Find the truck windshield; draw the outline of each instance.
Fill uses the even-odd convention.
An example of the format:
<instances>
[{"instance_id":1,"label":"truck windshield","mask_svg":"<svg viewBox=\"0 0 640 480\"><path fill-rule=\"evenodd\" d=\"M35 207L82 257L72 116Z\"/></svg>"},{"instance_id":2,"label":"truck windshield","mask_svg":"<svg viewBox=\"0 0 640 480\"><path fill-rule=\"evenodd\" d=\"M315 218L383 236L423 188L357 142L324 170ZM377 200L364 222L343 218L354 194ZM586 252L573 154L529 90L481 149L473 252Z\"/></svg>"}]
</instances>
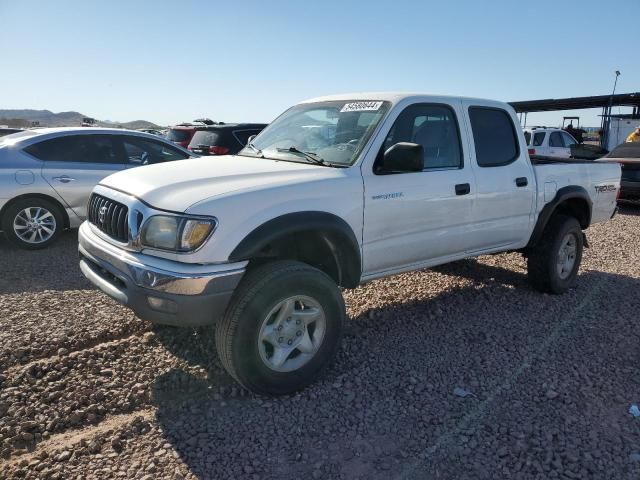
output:
<instances>
[{"instance_id":1,"label":"truck windshield","mask_svg":"<svg viewBox=\"0 0 640 480\"><path fill-rule=\"evenodd\" d=\"M348 166L354 162L377 126L389 109L389 102L379 101L365 101L347 100L300 104L286 111L260 133L251 143L251 147L244 148L239 154L249 156L262 156L273 159L321 164L332 166ZM301 155L302 152L309 154L317 160L313 161L309 156Z\"/></svg>"}]
</instances>

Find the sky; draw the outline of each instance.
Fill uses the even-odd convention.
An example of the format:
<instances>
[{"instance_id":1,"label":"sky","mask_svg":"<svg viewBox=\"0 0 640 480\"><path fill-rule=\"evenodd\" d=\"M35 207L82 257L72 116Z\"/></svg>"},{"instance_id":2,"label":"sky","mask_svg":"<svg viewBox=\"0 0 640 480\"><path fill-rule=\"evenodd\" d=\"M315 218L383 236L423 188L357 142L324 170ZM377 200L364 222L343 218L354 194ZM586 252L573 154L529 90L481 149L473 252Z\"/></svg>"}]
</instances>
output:
<instances>
[{"instance_id":1,"label":"sky","mask_svg":"<svg viewBox=\"0 0 640 480\"><path fill-rule=\"evenodd\" d=\"M597 1L589 0L563 1L402 0L244 1L240 2L180 0L144 2L139 0L67 1L0 0L0 108L48 109L55 112L74 110L102 120L125 121L144 119L164 125L206 116L219 121L270 121L288 107L304 99L329 94L362 91L408 91L480 97L508 101L610 94L617 69L621 71L617 93L640 91L640 62L638 57L640 0ZM529 114L528 124L558 125L562 120L562 112ZM581 117L581 125L597 126L599 110L566 112Z\"/></svg>"}]
</instances>

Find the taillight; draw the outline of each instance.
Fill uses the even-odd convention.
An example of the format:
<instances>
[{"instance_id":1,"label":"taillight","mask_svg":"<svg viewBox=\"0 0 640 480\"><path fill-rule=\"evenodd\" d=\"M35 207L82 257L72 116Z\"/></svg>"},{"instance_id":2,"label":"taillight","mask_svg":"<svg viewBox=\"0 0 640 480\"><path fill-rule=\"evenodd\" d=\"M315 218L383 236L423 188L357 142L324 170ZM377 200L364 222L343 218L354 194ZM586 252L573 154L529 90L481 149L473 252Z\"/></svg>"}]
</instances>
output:
<instances>
[{"instance_id":1,"label":"taillight","mask_svg":"<svg viewBox=\"0 0 640 480\"><path fill-rule=\"evenodd\" d=\"M190 151L193 151L193 148L192 147L188 147L186 148Z\"/></svg>"},{"instance_id":2,"label":"taillight","mask_svg":"<svg viewBox=\"0 0 640 480\"><path fill-rule=\"evenodd\" d=\"M533 148L529 148L528 150L528 154L531 155L535 155L535 149Z\"/></svg>"},{"instance_id":3,"label":"taillight","mask_svg":"<svg viewBox=\"0 0 640 480\"><path fill-rule=\"evenodd\" d=\"M229 152L229 148L221 146L210 146L209 149L209 154L212 155L224 155L228 153Z\"/></svg>"}]
</instances>

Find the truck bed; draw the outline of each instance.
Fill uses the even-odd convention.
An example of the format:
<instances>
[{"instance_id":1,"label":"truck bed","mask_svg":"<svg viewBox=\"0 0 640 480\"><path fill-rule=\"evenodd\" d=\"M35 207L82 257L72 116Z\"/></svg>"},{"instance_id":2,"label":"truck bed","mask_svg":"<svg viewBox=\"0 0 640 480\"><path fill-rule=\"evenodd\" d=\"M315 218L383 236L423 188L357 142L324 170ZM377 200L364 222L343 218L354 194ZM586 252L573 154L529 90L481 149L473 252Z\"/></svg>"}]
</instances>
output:
<instances>
[{"instance_id":1,"label":"truck bed","mask_svg":"<svg viewBox=\"0 0 640 480\"><path fill-rule=\"evenodd\" d=\"M569 164L582 163L592 163L596 160L592 159L572 158L563 158L553 157L538 155L530 155L530 158L533 165L552 164L560 164L565 163Z\"/></svg>"},{"instance_id":2,"label":"truck bed","mask_svg":"<svg viewBox=\"0 0 640 480\"><path fill-rule=\"evenodd\" d=\"M564 187L571 186L581 186L587 193L592 203L592 212L591 223L603 222L609 220L615 211L617 200L617 192L620 187L621 171L619 164L575 159L554 159L550 161L537 161L532 158L537 182L537 197L538 213L546 203L553 200L557 191Z\"/></svg>"}]
</instances>

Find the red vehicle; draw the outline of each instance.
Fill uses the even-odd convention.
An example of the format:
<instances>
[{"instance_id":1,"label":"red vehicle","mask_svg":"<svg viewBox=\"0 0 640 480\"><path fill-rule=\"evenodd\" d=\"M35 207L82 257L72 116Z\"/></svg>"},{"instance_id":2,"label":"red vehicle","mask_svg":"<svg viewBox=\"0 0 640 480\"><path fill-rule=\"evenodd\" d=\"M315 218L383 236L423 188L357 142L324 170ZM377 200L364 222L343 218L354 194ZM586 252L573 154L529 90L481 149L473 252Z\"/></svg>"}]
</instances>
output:
<instances>
[{"instance_id":1,"label":"red vehicle","mask_svg":"<svg viewBox=\"0 0 640 480\"><path fill-rule=\"evenodd\" d=\"M197 127L200 127L208 125L214 125L217 123L209 119L198 119L191 122L184 122L173 126L169 128L166 138L186 149L188 146L196 131Z\"/></svg>"}]
</instances>

